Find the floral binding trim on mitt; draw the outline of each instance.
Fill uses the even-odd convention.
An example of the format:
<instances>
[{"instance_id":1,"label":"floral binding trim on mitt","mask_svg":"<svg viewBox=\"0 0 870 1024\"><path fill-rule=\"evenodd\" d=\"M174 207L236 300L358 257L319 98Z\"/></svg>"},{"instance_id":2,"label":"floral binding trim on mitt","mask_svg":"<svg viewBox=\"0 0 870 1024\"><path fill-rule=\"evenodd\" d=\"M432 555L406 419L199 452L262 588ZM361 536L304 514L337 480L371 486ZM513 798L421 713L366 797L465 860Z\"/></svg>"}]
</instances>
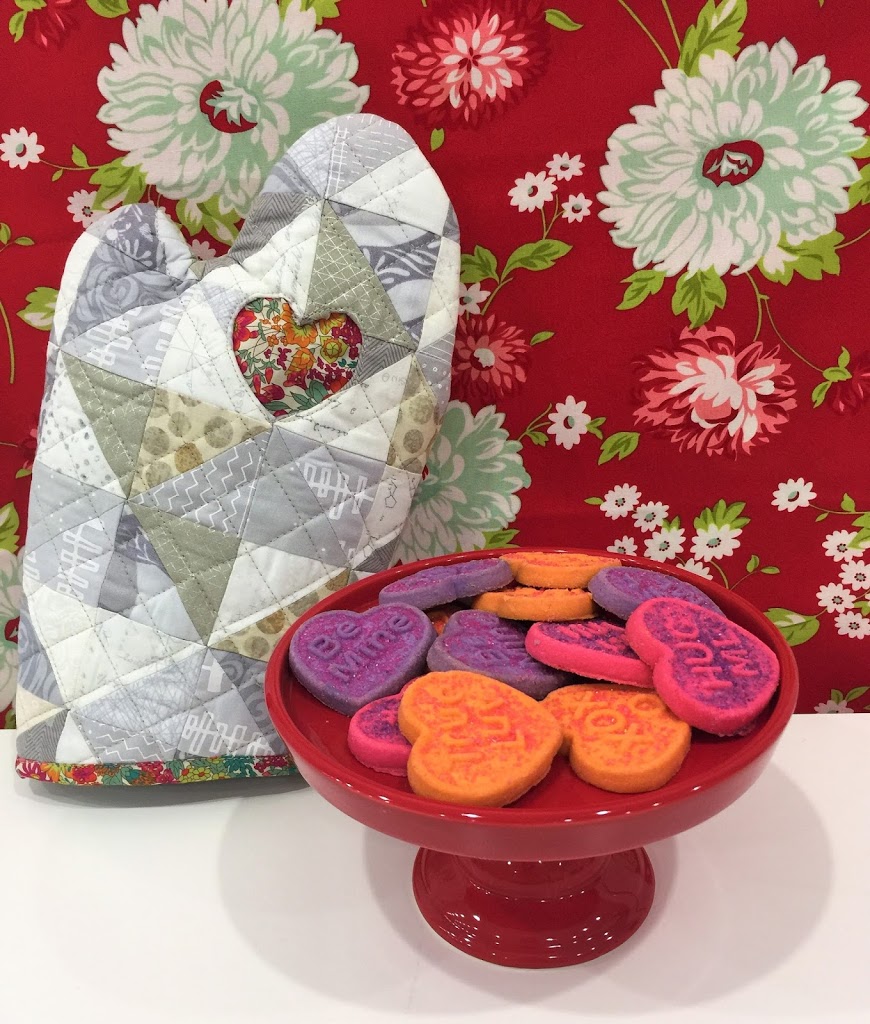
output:
<instances>
[{"instance_id":1,"label":"floral binding trim on mitt","mask_svg":"<svg viewBox=\"0 0 870 1024\"><path fill-rule=\"evenodd\" d=\"M136 786L189 783L235 779L289 776L298 773L295 764L288 755L270 755L265 757L231 756L204 758L200 757L150 762L81 765L77 764L44 762L21 758L16 759L16 772L22 778L71 785L129 785Z\"/></svg>"}]
</instances>

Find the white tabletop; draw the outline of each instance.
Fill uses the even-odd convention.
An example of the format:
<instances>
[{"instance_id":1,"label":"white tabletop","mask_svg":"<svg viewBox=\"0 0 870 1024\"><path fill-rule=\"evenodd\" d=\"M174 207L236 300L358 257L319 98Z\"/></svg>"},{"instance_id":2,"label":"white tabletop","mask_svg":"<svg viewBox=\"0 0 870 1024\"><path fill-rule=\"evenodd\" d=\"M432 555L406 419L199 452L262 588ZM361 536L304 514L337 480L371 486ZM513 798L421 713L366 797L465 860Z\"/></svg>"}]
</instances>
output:
<instances>
[{"instance_id":1,"label":"white tabletop","mask_svg":"<svg viewBox=\"0 0 870 1024\"><path fill-rule=\"evenodd\" d=\"M16 780L8 769L14 736L0 732L0 1019L18 1024L91 1024L106 1019L132 1024L301 1024L424 1021L428 1024L591 1022L660 1024L767 1021L870 1022L870 993L866 981L870 940L870 821L867 786L870 715L794 718L764 776L749 793L716 819L649 849L657 876L657 900L645 925L625 946L590 964L540 972L504 969L477 961L451 948L427 928L417 910L409 887L414 848L366 829L346 818L298 781L275 780L133 790L79 790Z\"/></svg>"}]
</instances>

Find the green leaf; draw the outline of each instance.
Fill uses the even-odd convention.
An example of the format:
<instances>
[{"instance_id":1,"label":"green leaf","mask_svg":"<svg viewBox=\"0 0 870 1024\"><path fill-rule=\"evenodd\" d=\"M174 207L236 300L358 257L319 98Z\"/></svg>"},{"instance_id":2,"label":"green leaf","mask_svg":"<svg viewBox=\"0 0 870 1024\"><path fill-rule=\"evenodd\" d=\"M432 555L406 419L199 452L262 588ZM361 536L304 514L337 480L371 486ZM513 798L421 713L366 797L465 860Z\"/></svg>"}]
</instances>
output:
<instances>
[{"instance_id":1,"label":"green leaf","mask_svg":"<svg viewBox=\"0 0 870 1024\"><path fill-rule=\"evenodd\" d=\"M834 230L827 235L792 246L787 243L784 236L780 240L778 247L793 258L785 262L781 270L770 272L766 269L763 261L759 263L759 269L768 280L786 285L790 283L795 273L806 279L817 281L822 279L823 274L840 275L840 260L836 248L845 236Z\"/></svg>"},{"instance_id":2,"label":"green leaf","mask_svg":"<svg viewBox=\"0 0 870 1024\"><path fill-rule=\"evenodd\" d=\"M870 686L860 686L852 689L846 694L844 699L847 703L860 698L861 697L870 690Z\"/></svg>"},{"instance_id":3,"label":"green leaf","mask_svg":"<svg viewBox=\"0 0 870 1024\"><path fill-rule=\"evenodd\" d=\"M678 67L689 76L699 75L699 63L701 56L714 54L718 50L723 50L731 56L737 54L742 36L741 29L747 14L747 0L709 0L702 9L695 24L689 27L682 42Z\"/></svg>"},{"instance_id":4,"label":"green leaf","mask_svg":"<svg viewBox=\"0 0 870 1024\"><path fill-rule=\"evenodd\" d=\"M502 529L489 531L482 531L485 541L483 549L490 549L508 547L515 547L518 546L510 543L516 537L518 530Z\"/></svg>"},{"instance_id":5,"label":"green leaf","mask_svg":"<svg viewBox=\"0 0 870 1024\"><path fill-rule=\"evenodd\" d=\"M107 18L113 18L121 16L129 12L129 8L127 0L86 0L87 4L93 12L102 17Z\"/></svg>"},{"instance_id":6,"label":"green leaf","mask_svg":"<svg viewBox=\"0 0 870 1024\"><path fill-rule=\"evenodd\" d=\"M547 9L545 12L545 18L546 22L555 28L565 31L573 32L583 27L582 24L576 22L563 12L557 9Z\"/></svg>"},{"instance_id":7,"label":"green leaf","mask_svg":"<svg viewBox=\"0 0 870 1024\"><path fill-rule=\"evenodd\" d=\"M119 204L136 203L143 197L147 184L140 167L128 167L123 162L124 157L120 157L97 168L90 178L90 182L98 186L97 194L94 203L95 208L105 210Z\"/></svg>"},{"instance_id":8,"label":"green leaf","mask_svg":"<svg viewBox=\"0 0 870 1024\"><path fill-rule=\"evenodd\" d=\"M41 9L46 7L46 0L15 0L16 6L23 12L28 13L32 11Z\"/></svg>"},{"instance_id":9,"label":"green leaf","mask_svg":"<svg viewBox=\"0 0 870 1024\"><path fill-rule=\"evenodd\" d=\"M855 550L863 550L868 541L870 541L870 528L865 527L859 531L849 544L848 547Z\"/></svg>"},{"instance_id":10,"label":"green leaf","mask_svg":"<svg viewBox=\"0 0 870 1024\"><path fill-rule=\"evenodd\" d=\"M870 512L862 513L862 514L852 522L852 525L861 528L865 528L870 527Z\"/></svg>"},{"instance_id":11,"label":"green leaf","mask_svg":"<svg viewBox=\"0 0 870 1024\"><path fill-rule=\"evenodd\" d=\"M847 368L850 360L850 354L848 350L844 347L842 347L840 356L838 358L838 367L843 368Z\"/></svg>"},{"instance_id":12,"label":"green leaf","mask_svg":"<svg viewBox=\"0 0 870 1024\"><path fill-rule=\"evenodd\" d=\"M865 205L870 202L870 163L863 165L860 169L860 176L858 180L850 186L848 190L849 208L852 209L858 205Z\"/></svg>"},{"instance_id":13,"label":"green leaf","mask_svg":"<svg viewBox=\"0 0 870 1024\"><path fill-rule=\"evenodd\" d=\"M532 431L527 435L536 446L545 446L548 439L546 434L540 431Z\"/></svg>"},{"instance_id":14,"label":"green leaf","mask_svg":"<svg viewBox=\"0 0 870 1024\"><path fill-rule=\"evenodd\" d=\"M505 277L512 269L522 268L534 271L548 269L554 265L555 261L571 251L572 246L557 239L543 239L536 242L521 245L509 257L504 270Z\"/></svg>"},{"instance_id":15,"label":"green leaf","mask_svg":"<svg viewBox=\"0 0 870 1024\"><path fill-rule=\"evenodd\" d=\"M603 504L604 499L600 497L593 496L585 499L585 503L594 506L599 506Z\"/></svg>"},{"instance_id":16,"label":"green leaf","mask_svg":"<svg viewBox=\"0 0 870 1024\"><path fill-rule=\"evenodd\" d=\"M460 280L466 284L477 283L484 280L498 280L497 262L493 253L484 247L476 246L473 254L461 254L461 271Z\"/></svg>"},{"instance_id":17,"label":"green leaf","mask_svg":"<svg viewBox=\"0 0 870 1024\"><path fill-rule=\"evenodd\" d=\"M435 151L443 145L445 138L445 132L443 128L435 128L431 130L430 139L430 151Z\"/></svg>"},{"instance_id":18,"label":"green leaf","mask_svg":"<svg viewBox=\"0 0 870 1024\"><path fill-rule=\"evenodd\" d=\"M230 246L238 235L237 223L240 219L239 214L233 209L224 205L219 197L215 196L199 205L202 216L202 227L216 240Z\"/></svg>"},{"instance_id":19,"label":"green leaf","mask_svg":"<svg viewBox=\"0 0 870 1024\"><path fill-rule=\"evenodd\" d=\"M830 699L838 703L842 703L845 699L844 695L842 691L838 689L832 689L830 695Z\"/></svg>"},{"instance_id":20,"label":"green leaf","mask_svg":"<svg viewBox=\"0 0 870 1024\"><path fill-rule=\"evenodd\" d=\"M850 379L852 375L847 368L835 367L830 367L823 370L823 376L825 380L832 382L846 380Z\"/></svg>"},{"instance_id":21,"label":"green leaf","mask_svg":"<svg viewBox=\"0 0 870 1024\"><path fill-rule=\"evenodd\" d=\"M760 573L768 575L776 575L780 573L780 568L773 566L767 566L761 568Z\"/></svg>"},{"instance_id":22,"label":"green leaf","mask_svg":"<svg viewBox=\"0 0 870 1024\"><path fill-rule=\"evenodd\" d=\"M813 408L818 408L824 401L826 395L831 386L832 382L830 381L823 381L814 388L811 395L813 404Z\"/></svg>"},{"instance_id":23,"label":"green leaf","mask_svg":"<svg viewBox=\"0 0 870 1024\"><path fill-rule=\"evenodd\" d=\"M85 154L80 148L73 144L71 151L71 160L74 165L81 168L87 167L88 163L88 160Z\"/></svg>"},{"instance_id":24,"label":"green leaf","mask_svg":"<svg viewBox=\"0 0 870 1024\"><path fill-rule=\"evenodd\" d=\"M316 14L316 24L320 25L325 18L336 18L339 14L338 3L341 0L303 0L302 5L303 10L313 9Z\"/></svg>"},{"instance_id":25,"label":"green leaf","mask_svg":"<svg viewBox=\"0 0 870 1024\"><path fill-rule=\"evenodd\" d=\"M555 332L549 331L540 331L533 335L530 341L530 346L534 346L544 342L553 337Z\"/></svg>"},{"instance_id":26,"label":"green leaf","mask_svg":"<svg viewBox=\"0 0 870 1024\"><path fill-rule=\"evenodd\" d=\"M598 461L598 465L602 465L616 457L621 461L636 450L639 440L639 432L617 432L605 439L601 447L601 451Z\"/></svg>"},{"instance_id":27,"label":"green leaf","mask_svg":"<svg viewBox=\"0 0 870 1024\"><path fill-rule=\"evenodd\" d=\"M660 291L666 276L663 272L650 269L637 271L621 281L628 285L621 302L616 308L620 310L627 310L637 307L649 297L656 294Z\"/></svg>"},{"instance_id":28,"label":"green leaf","mask_svg":"<svg viewBox=\"0 0 870 1024\"><path fill-rule=\"evenodd\" d=\"M774 607L769 609L764 613L766 617L773 622L782 633L787 643L793 647L798 646L810 640L818 631L820 623L817 617L802 615L784 608Z\"/></svg>"},{"instance_id":29,"label":"green leaf","mask_svg":"<svg viewBox=\"0 0 870 1024\"><path fill-rule=\"evenodd\" d=\"M861 613L866 616L870 616L870 601L864 600L863 599L855 602L855 609Z\"/></svg>"},{"instance_id":30,"label":"green leaf","mask_svg":"<svg viewBox=\"0 0 870 1024\"><path fill-rule=\"evenodd\" d=\"M0 244L6 244L9 240L11 236L11 230L8 224L4 223L0 223Z\"/></svg>"},{"instance_id":31,"label":"green leaf","mask_svg":"<svg viewBox=\"0 0 870 1024\"><path fill-rule=\"evenodd\" d=\"M53 182L59 180L63 176L64 172L63 168L59 168L51 175L51 181Z\"/></svg>"},{"instance_id":32,"label":"green leaf","mask_svg":"<svg viewBox=\"0 0 870 1024\"><path fill-rule=\"evenodd\" d=\"M815 518L815 522L822 522L828 517L829 513L824 511Z\"/></svg>"},{"instance_id":33,"label":"green leaf","mask_svg":"<svg viewBox=\"0 0 870 1024\"><path fill-rule=\"evenodd\" d=\"M18 550L19 538L18 532L20 524L19 516L14 504L11 502L0 508L0 549L9 551L14 554Z\"/></svg>"},{"instance_id":34,"label":"green leaf","mask_svg":"<svg viewBox=\"0 0 870 1024\"><path fill-rule=\"evenodd\" d=\"M15 479L20 479L28 477L32 475L32 467L23 467L17 471L15 475Z\"/></svg>"},{"instance_id":35,"label":"green leaf","mask_svg":"<svg viewBox=\"0 0 870 1024\"><path fill-rule=\"evenodd\" d=\"M840 508L847 513L852 513L856 511L856 507L854 499L847 493L844 493L840 504Z\"/></svg>"},{"instance_id":36,"label":"green leaf","mask_svg":"<svg viewBox=\"0 0 870 1024\"><path fill-rule=\"evenodd\" d=\"M186 199L181 199L176 206L176 216L178 217L179 223L193 235L197 234L202 230L203 222L203 215L199 205Z\"/></svg>"},{"instance_id":37,"label":"green leaf","mask_svg":"<svg viewBox=\"0 0 870 1024\"><path fill-rule=\"evenodd\" d=\"M34 245L33 239L27 236L20 236L14 240L14 244L21 246L28 247Z\"/></svg>"},{"instance_id":38,"label":"green leaf","mask_svg":"<svg viewBox=\"0 0 870 1024\"><path fill-rule=\"evenodd\" d=\"M760 558L756 555L753 554L747 563L746 568L746 572L751 574L755 572L758 567L760 563Z\"/></svg>"},{"instance_id":39,"label":"green leaf","mask_svg":"<svg viewBox=\"0 0 870 1024\"><path fill-rule=\"evenodd\" d=\"M854 160L861 159L870 159L870 137L865 137L862 141L860 146L854 151L848 155Z\"/></svg>"},{"instance_id":40,"label":"green leaf","mask_svg":"<svg viewBox=\"0 0 870 1024\"><path fill-rule=\"evenodd\" d=\"M681 526L681 521L679 516L675 516L666 526L663 522L663 527L670 531L678 530Z\"/></svg>"},{"instance_id":41,"label":"green leaf","mask_svg":"<svg viewBox=\"0 0 870 1024\"><path fill-rule=\"evenodd\" d=\"M42 331L50 331L54 316L58 290L53 288L40 286L26 296L27 306L17 313L18 317L30 326Z\"/></svg>"},{"instance_id":42,"label":"green leaf","mask_svg":"<svg viewBox=\"0 0 870 1024\"><path fill-rule=\"evenodd\" d=\"M23 11L18 11L11 16L8 25L9 32L12 36L14 42L17 43L23 36L25 23L27 16L27 12Z\"/></svg>"},{"instance_id":43,"label":"green leaf","mask_svg":"<svg viewBox=\"0 0 870 1024\"><path fill-rule=\"evenodd\" d=\"M606 417L598 417L591 420L587 426L587 431L600 440L603 440L603 436L600 428L606 420Z\"/></svg>"},{"instance_id":44,"label":"green leaf","mask_svg":"<svg viewBox=\"0 0 870 1024\"><path fill-rule=\"evenodd\" d=\"M672 301L672 310L676 316L687 310L692 330L708 322L713 315L716 308L724 308L727 294L725 283L713 269L699 271L691 275L685 274L679 278Z\"/></svg>"}]
</instances>

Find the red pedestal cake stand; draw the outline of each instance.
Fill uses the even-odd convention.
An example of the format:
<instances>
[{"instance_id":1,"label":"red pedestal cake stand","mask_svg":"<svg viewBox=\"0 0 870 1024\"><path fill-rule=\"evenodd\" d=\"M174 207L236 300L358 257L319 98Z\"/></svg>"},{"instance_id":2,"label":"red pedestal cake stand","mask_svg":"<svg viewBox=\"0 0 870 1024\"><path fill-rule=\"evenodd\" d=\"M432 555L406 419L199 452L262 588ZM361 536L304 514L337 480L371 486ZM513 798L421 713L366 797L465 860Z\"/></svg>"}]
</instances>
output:
<instances>
[{"instance_id":1,"label":"red pedestal cake stand","mask_svg":"<svg viewBox=\"0 0 870 1024\"><path fill-rule=\"evenodd\" d=\"M591 960L620 945L638 929L651 908L655 885L653 871L642 845L675 835L715 815L745 792L762 772L795 707L798 685L797 664L778 630L759 611L737 595L699 577L638 558L623 557L623 563L666 572L694 584L709 594L732 620L758 636L775 651L781 666L780 689L756 729L744 738L719 739L697 732L684 765L668 785L650 793L629 795L610 794L581 782L560 755L546 779L511 807L493 809L450 805L412 794L406 780L368 770L351 756L346 740L349 719L323 706L296 682L288 666L287 651L294 629L316 612L339 609L362 611L376 604L382 586L428 566L500 555L497 550L432 559L387 570L336 592L303 616L279 642L266 672L266 698L269 712L307 782L338 809L371 828L421 847L413 871L413 890L424 919L449 943L475 957L502 965L531 968L563 966Z\"/></svg>"}]
</instances>

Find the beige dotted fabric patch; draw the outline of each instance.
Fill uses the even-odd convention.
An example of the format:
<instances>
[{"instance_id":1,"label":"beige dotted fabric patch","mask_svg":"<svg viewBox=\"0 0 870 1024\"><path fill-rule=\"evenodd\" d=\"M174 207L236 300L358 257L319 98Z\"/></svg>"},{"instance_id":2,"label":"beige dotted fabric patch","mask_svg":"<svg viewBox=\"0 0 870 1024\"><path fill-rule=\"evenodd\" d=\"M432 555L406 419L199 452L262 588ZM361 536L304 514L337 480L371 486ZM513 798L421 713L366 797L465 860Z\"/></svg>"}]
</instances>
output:
<instances>
[{"instance_id":1,"label":"beige dotted fabric patch","mask_svg":"<svg viewBox=\"0 0 870 1024\"><path fill-rule=\"evenodd\" d=\"M435 399L415 360L413 360L409 372L406 386L388 451L387 461L389 465L399 467L415 474L422 473L430 444L437 428Z\"/></svg>"}]
</instances>

